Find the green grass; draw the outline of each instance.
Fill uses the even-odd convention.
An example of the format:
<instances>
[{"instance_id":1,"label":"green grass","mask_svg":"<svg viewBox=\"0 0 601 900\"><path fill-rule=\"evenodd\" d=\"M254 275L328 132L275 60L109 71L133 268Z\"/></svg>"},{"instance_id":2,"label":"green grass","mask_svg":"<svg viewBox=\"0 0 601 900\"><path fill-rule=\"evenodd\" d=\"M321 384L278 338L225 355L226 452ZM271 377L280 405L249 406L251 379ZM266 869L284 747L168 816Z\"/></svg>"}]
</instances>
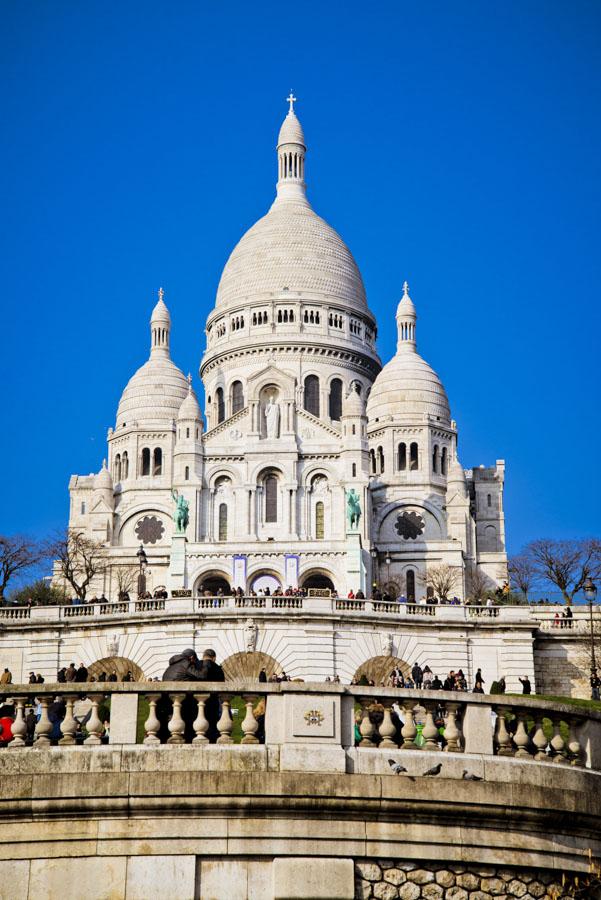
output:
<instances>
[{"instance_id":1,"label":"green grass","mask_svg":"<svg viewBox=\"0 0 601 900\"><path fill-rule=\"evenodd\" d=\"M533 694L529 695L513 694L508 693L504 696L508 696L524 698L524 697L539 700L561 703L567 705L571 705L585 709L601 711L601 701L596 701L588 699L549 695ZM496 695L501 698L504 695Z\"/></svg>"}]
</instances>

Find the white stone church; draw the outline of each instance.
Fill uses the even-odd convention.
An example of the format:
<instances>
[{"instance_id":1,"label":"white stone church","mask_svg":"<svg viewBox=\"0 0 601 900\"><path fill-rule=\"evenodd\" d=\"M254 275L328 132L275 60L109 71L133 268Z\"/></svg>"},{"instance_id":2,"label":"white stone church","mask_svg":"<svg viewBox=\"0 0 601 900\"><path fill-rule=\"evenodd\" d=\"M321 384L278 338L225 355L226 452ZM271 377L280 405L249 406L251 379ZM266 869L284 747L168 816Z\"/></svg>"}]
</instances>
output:
<instances>
[{"instance_id":1,"label":"white stone church","mask_svg":"<svg viewBox=\"0 0 601 900\"><path fill-rule=\"evenodd\" d=\"M206 348L199 367L206 399L204 419L190 381L170 358L171 318L161 291L150 320L150 356L125 386L108 439L108 461L97 475L71 477L69 526L107 544L110 565L96 589L115 599L118 566L135 567L141 543L148 559L147 588L184 589L196 594L240 587L245 591L301 586L335 590L341 595L361 589L368 595L374 583L392 595L419 600L426 592L424 577L428 567L447 563L458 571L456 595L467 594L471 572L480 571L494 588L507 577L503 503L504 463L464 470L457 455L458 434L443 384L417 350L417 313L406 283L396 311L397 353L383 368L376 350L377 327L357 265L342 238L311 208L304 185L306 141L291 98L277 143L277 196L267 213L242 237L226 263L206 326ZM177 534L173 518L177 495L188 501L189 521L184 534ZM359 497L360 521L350 526L346 503L352 490Z\"/></svg>"}]
</instances>

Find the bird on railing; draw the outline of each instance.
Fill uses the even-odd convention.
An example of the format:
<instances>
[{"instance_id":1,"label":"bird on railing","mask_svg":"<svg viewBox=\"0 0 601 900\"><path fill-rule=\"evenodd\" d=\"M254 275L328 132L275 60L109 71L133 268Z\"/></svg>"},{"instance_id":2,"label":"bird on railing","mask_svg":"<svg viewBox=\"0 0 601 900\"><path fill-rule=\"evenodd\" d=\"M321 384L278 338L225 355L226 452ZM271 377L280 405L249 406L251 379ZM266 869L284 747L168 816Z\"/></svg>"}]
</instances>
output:
<instances>
[{"instance_id":1,"label":"bird on railing","mask_svg":"<svg viewBox=\"0 0 601 900\"><path fill-rule=\"evenodd\" d=\"M435 766L429 769L425 772L424 771L423 776L437 776L440 772L442 768L442 763L440 763Z\"/></svg>"},{"instance_id":2,"label":"bird on railing","mask_svg":"<svg viewBox=\"0 0 601 900\"><path fill-rule=\"evenodd\" d=\"M482 781L483 779L482 777L469 772L467 770L463 770L462 779L468 781Z\"/></svg>"},{"instance_id":3,"label":"bird on railing","mask_svg":"<svg viewBox=\"0 0 601 900\"><path fill-rule=\"evenodd\" d=\"M399 763L392 759L388 759L388 762L394 774L398 775L402 773L407 773L407 769Z\"/></svg>"}]
</instances>

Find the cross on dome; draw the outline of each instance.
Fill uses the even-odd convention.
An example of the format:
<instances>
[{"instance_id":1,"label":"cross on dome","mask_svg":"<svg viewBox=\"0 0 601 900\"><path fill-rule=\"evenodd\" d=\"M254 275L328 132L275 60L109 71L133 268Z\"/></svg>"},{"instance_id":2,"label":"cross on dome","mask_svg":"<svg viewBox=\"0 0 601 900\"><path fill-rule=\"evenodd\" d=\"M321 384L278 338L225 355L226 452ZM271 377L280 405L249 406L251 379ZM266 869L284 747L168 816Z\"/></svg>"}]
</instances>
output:
<instances>
[{"instance_id":1,"label":"cross on dome","mask_svg":"<svg viewBox=\"0 0 601 900\"><path fill-rule=\"evenodd\" d=\"M408 296L409 294L409 286L407 281L405 280L403 284L403 296Z\"/></svg>"},{"instance_id":2,"label":"cross on dome","mask_svg":"<svg viewBox=\"0 0 601 900\"><path fill-rule=\"evenodd\" d=\"M297 102L297 98L293 96L293 93L291 89L289 96L286 99L287 102L289 102L289 113L294 113L294 103Z\"/></svg>"},{"instance_id":3,"label":"cross on dome","mask_svg":"<svg viewBox=\"0 0 601 900\"><path fill-rule=\"evenodd\" d=\"M188 386L189 384L189 390L191 390L192 382L192 377L190 371L187 376Z\"/></svg>"},{"instance_id":4,"label":"cross on dome","mask_svg":"<svg viewBox=\"0 0 601 900\"><path fill-rule=\"evenodd\" d=\"M163 301L164 297L164 291L162 287L161 286L158 290L158 297L159 301Z\"/></svg>"}]
</instances>

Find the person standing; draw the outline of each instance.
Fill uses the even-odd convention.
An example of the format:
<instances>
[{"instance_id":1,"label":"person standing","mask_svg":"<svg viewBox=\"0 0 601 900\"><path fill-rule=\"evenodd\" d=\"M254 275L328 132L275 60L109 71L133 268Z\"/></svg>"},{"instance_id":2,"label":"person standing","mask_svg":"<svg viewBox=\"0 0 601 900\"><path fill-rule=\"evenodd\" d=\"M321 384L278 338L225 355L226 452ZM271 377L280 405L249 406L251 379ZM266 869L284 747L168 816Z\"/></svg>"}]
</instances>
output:
<instances>
[{"instance_id":1,"label":"person standing","mask_svg":"<svg viewBox=\"0 0 601 900\"><path fill-rule=\"evenodd\" d=\"M84 665L82 661L79 667L76 672L75 681L78 682L87 682L88 678L88 670Z\"/></svg>"},{"instance_id":2,"label":"person standing","mask_svg":"<svg viewBox=\"0 0 601 900\"><path fill-rule=\"evenodd\" d=\"M518 679L522 685L522 692L525 696L531 694L531 683L527 675L525 675L524 678L520 678Z\"/></svg>"},{"instance_id":3,"label":"person standing","mask_svg":"<svg viewBox=\"0 0 601 900\"><path fill-rule=\"evenodd\" d=\"M12 674L8 668L5 668L4 671L0 677L0 684L12 684Z\"/></svg>"},{"instance_id":4,"label":"person standing","mask_svg":"<svg viewBox=\"0 0 601 900\"><path fill-rule=\"evenodd\" d=\"M421 689L423 681L423 671L416 660L412 669L411 674L414 684L417 689Z\"/></svg>"},{"instance_id":5,"label":"person standing","mask_svg":"<svg viewBox=\"0 0 601 900\"><path fill-rule=\"evenodd\" d=\"M480 666L477 670L474 681L476 685L477 684L480 683L480 687L483 687L485 681L482 675L481 669Z\"/></svg>"},{"instance_id":6,"label":"person standing","mask_svg":"<svg viewBox=\"0 0 601 900\"><path fill-rule=\"evenodd\" d=\"M66 670L65 674L65 678L67 683L71 683L76 681L77 671L75 665L72 661Z\"/></svg>"},{"instance_id":7,"label":"person standing","mask_svg":"<svg viewBox=\"0 0 601 900\"><path fill-rule=\"evenodd\" d=\"M601 697L601 679L598 675L596 669L592 669L591 674L590 680L591 690L591 699L599 701Z\"/></svg>"}]
</instances>

